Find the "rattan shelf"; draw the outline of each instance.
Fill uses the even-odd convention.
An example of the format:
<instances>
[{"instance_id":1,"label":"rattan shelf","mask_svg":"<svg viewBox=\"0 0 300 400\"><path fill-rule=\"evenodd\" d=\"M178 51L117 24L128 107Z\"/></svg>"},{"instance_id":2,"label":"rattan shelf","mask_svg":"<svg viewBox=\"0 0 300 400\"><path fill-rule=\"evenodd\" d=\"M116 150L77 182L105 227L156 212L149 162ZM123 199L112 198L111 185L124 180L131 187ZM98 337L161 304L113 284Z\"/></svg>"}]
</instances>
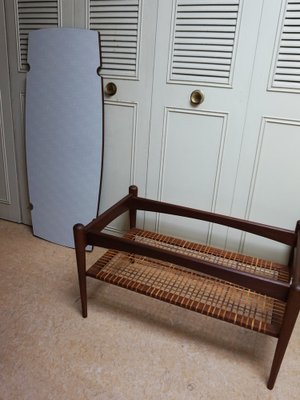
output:
<instances>
[{"instance_id":1,"label":"rattan shelf","mask_svg":"<svg viewBox=\"0 0 300 400\"><path fill-rule=\"evenodd\" d=\"M285 302L255 292L237 285L199 273L190 271L184 267L131 253L109 250L86 272L88 276L131 290L147 296L207 315L239 325L243 327L268 334L274 336L278 336L285 309ZM287 282L289 276L287 267L252 257L246 257L236 253L223 251L210 247L142 230L132 229L126 234L124 238L137 242L150 244L159 248L166 248L182 254L188 254L196 258L219 263L233 269L248 270L257 275L269 277Z\"/></svg>"},{"instance_id":2,"label":"rattan shelf","mask_svg":"<svg viewBox=\"0 0 300 400\"><path fill-rule=\"evenodd\" d=\"M277 345L267 387L272 390L300 309L300 226L299 220L294 231L279 228L217 214L174 205L138 197L136 187L132 186L126 196L108 210L85 226L78 224L74 226L74 234L83 318L87 316L86 277L90 277L166 302L246 328L278 338ZM149 211L170 214L197 219L237 229L286 244L291 248L289 262L286 266L258 258L240 254L136 228L137 210ZM130 228L122 238L101 232L110 222L126 211L129 211ZM85 250L87 245L100 246L108 249L99 260L86 270Z\"/></svg>"}]
</instances>

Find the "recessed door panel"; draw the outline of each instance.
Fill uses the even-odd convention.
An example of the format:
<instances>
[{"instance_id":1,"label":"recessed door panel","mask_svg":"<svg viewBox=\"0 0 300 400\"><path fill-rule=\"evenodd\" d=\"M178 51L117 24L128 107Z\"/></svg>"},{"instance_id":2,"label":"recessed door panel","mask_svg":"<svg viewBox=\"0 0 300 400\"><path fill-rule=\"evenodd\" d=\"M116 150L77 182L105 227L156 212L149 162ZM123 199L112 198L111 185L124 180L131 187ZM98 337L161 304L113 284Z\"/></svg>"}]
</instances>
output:
<instances>
[{"instance_id":1,"label":"recessed door panel","mask_svg":"<svg viewBox=\"0 0 300 400\"><path fill-rule=\"evenodd\" d=\"M295 177L294 172L298 170L298 150L300 146L300 121L291 121L272 118L264 118L262 122L257 156L254 170L253 171L253 184L249 198L249 219L259 221L289 229L293 228L300 215L300 207L299 203L300 195L300 177ZM288 249L283 246L274 246L273 242L253 237L246 237L244 248L247 253L254 253L260 256L264 256L269 248L270 258L286 263L288 255Z\"/></svg>"},{"instance_id":2,"label":"recessed door panel","mask_svg":"<svg viewBox=\"0 0 300 400\"><path fill-rule=\"evenodd\" d=\"M209 210L213 209L218 187L219 173L221 168L226 124L226 115L202 111L194 111L178 109L166 109L162 149L160 181L160 199L167 202L173 202L194 208ZM160 215L158 219L158 229L165 233L180 232L181 236L193 239L206 240L208 233L208 224L190 220L183 221L182 218L178 218Z\"/></svg>"},{"instance_id":3,"label":"recessed door panel","mask_svg":"<svg viewBox=\"0 0 300 400\"><path fill-rule=\"evenodd\" d=\"M300 214L300 192L299 188L300 178L297 149L300 145L300 134L299 113L300 103L298 83L295 74L295 66L298 62L300 46L296 34L300 23L299 4L293 1L265 0L261 20L261 33L258 39L255 61L253 68L252 89L250 93L247 113L244 130L244 137L239 164L234 201L232 205L232 214L271 225L276 225L293 230ZM265 242L260 238L247 236L246 238L233 231L229 234L229 242L236 243L239 248L256 255L282 262L288 261L288 250L272 241Z\"/></svg>"},{"instance_id":4,"label":"recessed door panel","mask_svg":"<svg viewBox=\"0 0 300 400\"><path fill-rule=\"evenodd\" d=\"M135 181L136 151L136 135L137 113L137 104L133 103L105 101L105 123L104 128L105 132L104 151L103 176L100 207L100 213L104 211L111 206L126 194L131 183ZM123 215L109 225L108 229L113 230L121 231L127 227L128 223L128 215ZM118 118L114 117L118 114Z\"/></svg>"},{"instance_id":5,"label":"recessed door panel","mask_svg":"<svg viewBox=\"0 0 300 400\"><path fill-rule=\"evenodd\" d=\"M11 97L9 79L9 65L7 55L7 40L6 31L5 10L3 0L0 0L0 81L0 218L11 220L16 222L20 222L21 216L19 200L18 179L16 167L16 159L14 135L14 130L11 107Z\"/></svg>"}]
</instances>

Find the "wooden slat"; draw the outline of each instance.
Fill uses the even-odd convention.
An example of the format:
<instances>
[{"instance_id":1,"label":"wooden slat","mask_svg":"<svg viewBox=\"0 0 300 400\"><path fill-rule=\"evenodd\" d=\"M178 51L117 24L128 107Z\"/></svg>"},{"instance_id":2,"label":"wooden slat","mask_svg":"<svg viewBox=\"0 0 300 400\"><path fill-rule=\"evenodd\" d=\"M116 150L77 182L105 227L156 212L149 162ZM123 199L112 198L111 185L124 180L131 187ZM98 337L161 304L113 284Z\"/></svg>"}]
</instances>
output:
<instances>
[{"instance_id":1,"label":"wooden slat","mask_svg":"<svg viewBox=\"0 0 300 400\"><path fill-rule=\"evenodd\" d=\"M218 224L245 231L246 232L251 233L292 246L296 245L297 236L293 231L257 223L252 221L248 221L223 215L205 211L193 209L187 207L175 205L154 200L139 197L132 199L132 203L137 209L147 211L160 212L168 214L197 219Z\"/></svg>"},{"instance_id":2,"label":"wooden slat","mask_svg":"<svg viewBox=\"0 0 300 400\"><path fill-rule=\"evenodd\" d=\"M187 32L191 31L192 32L215 32L228 34L226 32L235 33L235 26L229 25L207 25L203 26L199 24L198 24L197 28L195 31L195 26L191 25L192 26L186 25L180 25L176 26L176 33L179 32L183 31Z\"/></svg>"},{"instance_id":3,"label":"wooden slat","mask_svg":"<svg viewBox=\"0 0 300 400\"><path fill-rule=\"evenodd\" d=\"M178 7L195 6L199 7L199 6L203 7L208 6L206 7L210 7L214 6L219 8L223 6L228 7L235 6L239 5L239 0L213 0L213 2L210 0L202 0L200 4L198 0L180 0L182 1L178 2Z\"/></svg>"}]
</instances>

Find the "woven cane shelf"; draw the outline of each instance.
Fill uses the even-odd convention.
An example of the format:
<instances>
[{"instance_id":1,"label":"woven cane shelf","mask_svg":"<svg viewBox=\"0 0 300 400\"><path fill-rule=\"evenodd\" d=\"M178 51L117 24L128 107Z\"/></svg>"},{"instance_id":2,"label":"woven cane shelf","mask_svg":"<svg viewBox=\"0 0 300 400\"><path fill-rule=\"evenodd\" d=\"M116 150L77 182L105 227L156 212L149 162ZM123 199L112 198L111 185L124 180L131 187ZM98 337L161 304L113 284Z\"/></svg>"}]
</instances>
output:
<instances>
[{"instance_id":1,"label":"woven cane shelf","mask_svg":"<svg viewBox=\"0 0 300 400\"><path fill-rule=\"evenodd\" d=\"M87 275L112 284L191 310L239 325L246 328L265 333L277 337L281 326L285 308L285 302L245 289L222 280L213 278L206 275L190 271L185 268L169 263L129 253L109 250L87 271ZM222 264L234 269L251 270L252 273L288 282L289 276L288 267L252 257L246 257L236 253L223 251L218 249L154 233L136 229L132 229L124 237L137 242L150 244L157 247L166 248L179 253L191 255L198 259L203 259Z\"/></svg>"},{"instance_id":2,"label":"woven cane shelf","mask_svg":"<svg viewBox=\"0 0 300 400\"><path fill-rule=\"evenodd\" d=\"M217 214L138 197L136 187L132 185L129 189L129 194L101 215L86 225L78 224L74 226L74 235L83 318L87 316L86 278L90 277L190 310L232 323L236 325L278 338L275 354L267 387L272 390L300 309L300 221L293 231ZM260 236L290 246L290 255L288 265L283 265L262 259L232 252L197 243L143 230L136 228L137 210L162 213L206 221ZM129 213L130 229L121 237L111 235L102 232L106 225L125 212ZM86 270L85 250L87 245L105 247L107 250L99 260Z\"/></svg>"}]
</instances>

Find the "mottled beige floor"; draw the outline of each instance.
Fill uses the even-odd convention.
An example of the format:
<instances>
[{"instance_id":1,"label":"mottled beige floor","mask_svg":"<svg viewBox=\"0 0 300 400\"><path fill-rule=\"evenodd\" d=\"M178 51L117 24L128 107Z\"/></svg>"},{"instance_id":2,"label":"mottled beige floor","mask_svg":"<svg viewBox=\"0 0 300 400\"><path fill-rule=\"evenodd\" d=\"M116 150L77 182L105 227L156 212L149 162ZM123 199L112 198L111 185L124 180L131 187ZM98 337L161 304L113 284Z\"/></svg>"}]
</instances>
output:
<instances>
[{"instance_id":1,"label":"mottled beige floor","mask_svg":"<svg viewBox=\"0 0 300 400\"><path fill-rule=\"evenodd\" d=\"M276 340L272 338L144 297L97 281L88 280L89 314L87 319L81 318L74 251L45 241L32 236L30 228L0 220L1 306L0 400L84 399L119 400L200 399L277 399L288 400L300 398L300 319L295 329L274 390L268 391L266 384ZM98 249L88 256L90 262L102 253Z\"/></svg>"}]
</instances>

